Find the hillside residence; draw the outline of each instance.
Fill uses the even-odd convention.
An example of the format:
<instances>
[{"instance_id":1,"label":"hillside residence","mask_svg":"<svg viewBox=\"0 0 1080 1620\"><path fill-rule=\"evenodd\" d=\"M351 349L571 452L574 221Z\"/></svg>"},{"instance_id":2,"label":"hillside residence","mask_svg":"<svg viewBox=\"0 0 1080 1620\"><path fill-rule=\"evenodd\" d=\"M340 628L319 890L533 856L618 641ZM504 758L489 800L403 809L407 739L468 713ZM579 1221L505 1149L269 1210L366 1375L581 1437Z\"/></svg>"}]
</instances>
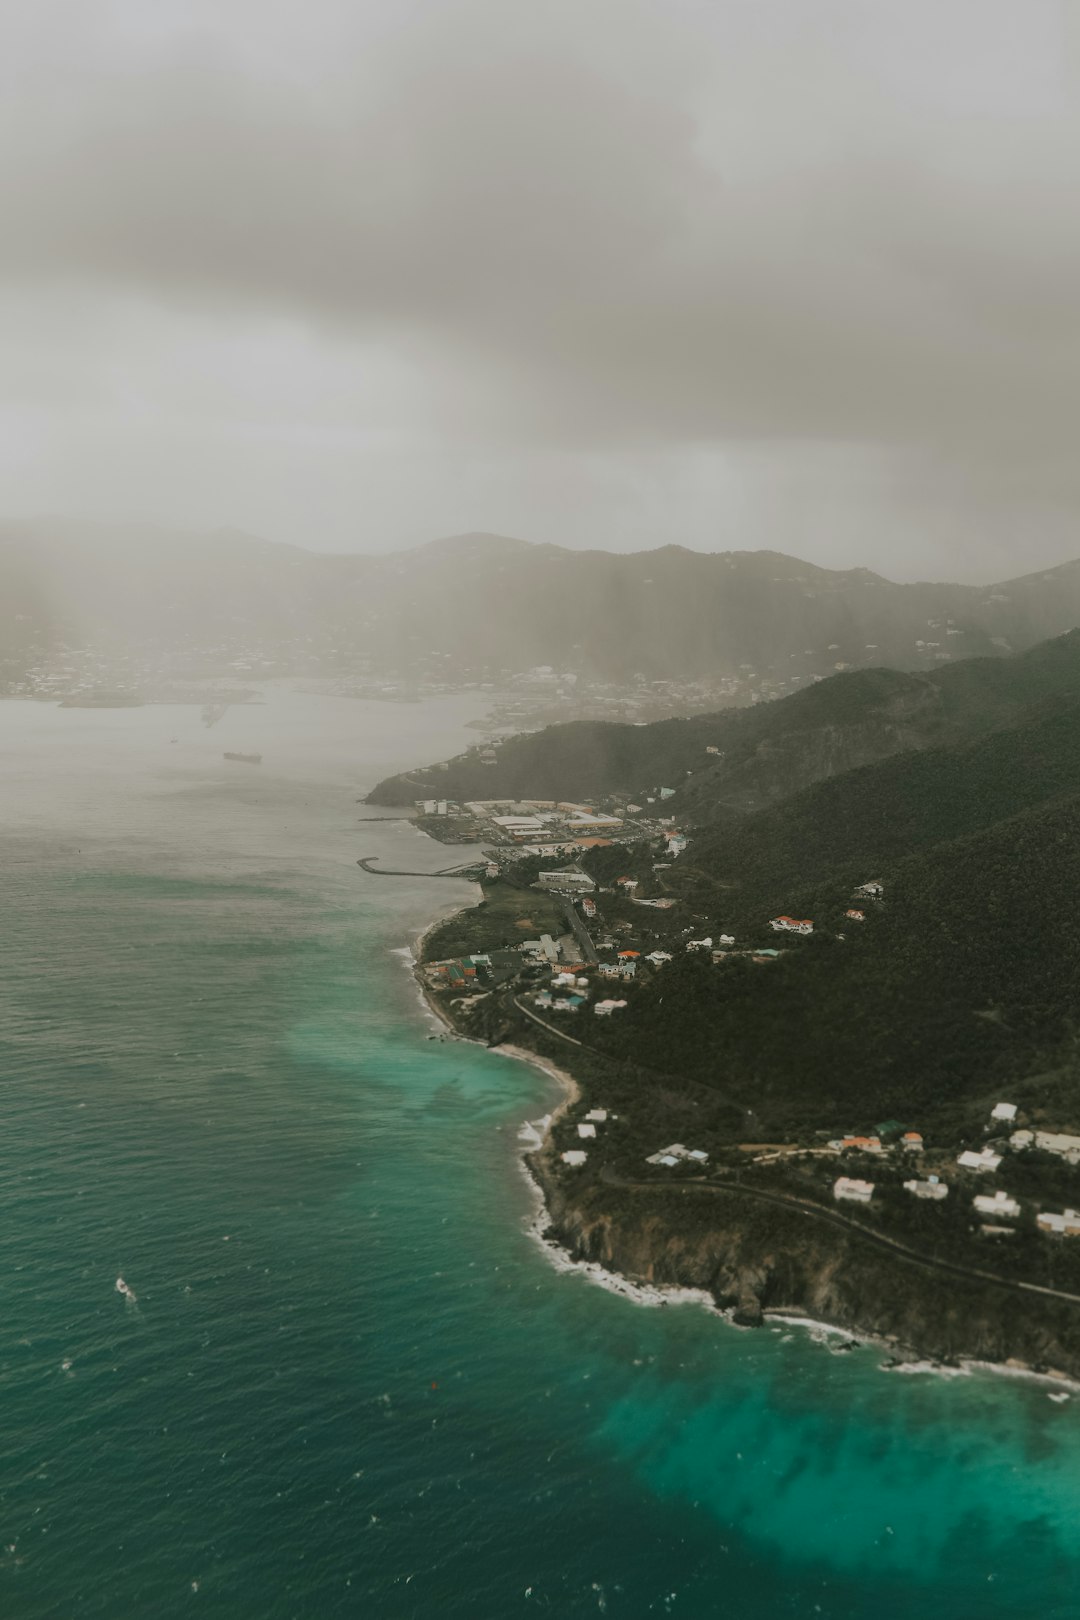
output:
<instances>
[{"instance_id":1,"label":"hillside residence","mask_svg":"<svg viewBox=\"0 0 1080 1620\"><path fill-rule=\"evenodd\" d=\"M671 855L676 858L684 852L688 844L688 840L683 834L666 834L667 844L667 852Z\"/></svg>"},{"instance_id":2,"label":"hillside residence","mask_svg":"<svg viewBox=\"0 0 1080 1620\"><path fill-rule=\"evenodd\" d=\"M718 945L722 947L735 945L735 936L727 934L721 934L718 939Z\"/></svg>"},{"instance_id":3,"label":"hillside residence","mask_svg":"<svg viewBox=\"0 0 1080 1620\"><path fill-rule=\"evenodd\" d=\"M661 787L659 790L659 796L661 800L665 800L675 795L675 790L669 787Z\"/></svg>"},{"instance_id":4,"label":"hillside residence","mask_svg":"<svg viewBox=\"0 0 1080 1620\"><path fill-rule=\"evenodd\" d=\"M610 1016L614 1011L624 1009L628 1004L625 999L606 999L595 1003L594 1012L596 1016Z\"/></svg>"},{"instance_id":5,"label":"hillside residence","mask_svg":"<svg viewBox=\"0 0 1080 1620\"><path fill-rule=\"evenodd\" d=\"M1012 1122L1015 1118L1018 1110L1016 1105L1004 1101L995 1105L991 1112L991 1119L1007 1122Z\"/></svg>"},{"instance_id":6,"label":"hillside residence","mask_svg":"<svg viewBox=\"0 0 1080 1620\"><path fill-rule=\"evenodd\" d=\"M638 880L625 876L617 879L617 885L629 892L636 890L639 885Z\"/></svg>"},{"instance_id":7,"label":"hillside residence","mask_svg":"<svg viewBox=\"0 0 1080 1620\"><path fill-rule=\"evenodd\" d=\"M977 1195L972 1199L973 1206L978 1213L992 1217L1017 1218L1021 1212L1021 1205L1002 1190L998 1190L992 1195Z\"/></svg>"},{"instance_id":8,"label":"hillside residence","mask_svg":"<svg viewBox=\"0 0 1080 1620\"><path fill-rule=\"evenodd\" d=\"M554 998L552 1002L552 1010L556 1012L567 1012L576 1014L585 1003L585 998L579 995Z\"/></svg>"},{"instance_id":9,"label":"hillside residence","mask_svg":"<svg viewBox=\"0 0 1080 1620\"><path fill-rule=\"evenodd\" d=\"M537 1007L544 1008L551 1008L553 1003L553 998L550 990L541 990L534 998L534 1003Z\"/></svg>"},{"instance_id":10,"label":"hillside residence","mask_svg":"<svg viewBox=\"0 0 1080 1620\"><path fill-rule=\"evenodd\" d=\"M584 1139L596 1138L596 1127L594 1123L579 1123L577 1128L579 1137Z\"/></svg>"},{"instance_id":11,"label":"hillside residence","mask_svg":"<svg viewBox=\"0 0 1080 1620\"><path fill-rule=\"evenodd\" d=\"M855 894L875 898L880 897L883 893L883 884L878 880L873 880L857 887L854 891Z\"/></svg>"},{"instance_id":12,"label":"hillside residence","mask_svg":"<svg viewBox=\"0 0 1080 1620\"><path fill-rule=\"evenodd\" d=\"M713 946L713 941L711 937L706 937L699 940L692 939L687 941L686 948L687 951L692 951L711 950Z\"/></svg>"},{"instance_id":13,"label":"hillside residence","mask_svg":"<svg viewBox=\"0 0 1080 1620\"><path fill-rule=\"evenodd\" d=\"M959 1155L956 1162L961 1168L979 1173L987 1173L995 1171L1001 1163L1001 1156L995 1153L990 1148L985 1148L977 1152L966 1150Z\"/></svg>"},{"instance_id":14,"label":"hillside residence","mask_svg":"<svg viewBox=\"0 0 1080 1620\"><path fill-rule=\"evenodd\" d=\"M1063 1213L1039 1212L1036 1217L1036 1224L1039 1230L1058 1236L1080 1236L1080 1212L1067 1208Z\"/></svg>"},{"instance_id":15,"label":"hillside residence","mask_svg":"<svg viewBox=\"0 0 1080 1620\"><path fill-rule=\"evenodd\" d=\"M605 1123L608 1118L608 1113L606 1109L602 1108L593 1108L586 1113L585 1119L597 1123Z\"/></svg>"},{"instance_id":16,"label":"hillside residence","mask_svg":"<svg viewBox=\"0 0 1080 1620\"><path fill-rule=\"evenodd\" d=\"M871 1200L874 1192L874 1184L863 1180L841 1176L834 1182L833 1193L834 1199L840 1201L848 1201L868 1204Z\"/></svg>"},{"instance_id":17,"label":"hillside residence","mask_svg":"<svg viewBox=\"0 0 1080 1620\"><path fill-rule=\"evenodd\" d=\"M540 887L545 889L582 892L593 892L596 887L595 881L584 872L572 868L563 870L540 872L538 880Z\"/></svg>"},{"instance_id":18,"label":"hillside residence","mask_svg":"<svg viewBox=\"0 0 1080 1620\"><path fill-rule=\"evenodd\" d=\"M669 1164L683 1161L703 1164L707 1162L708 1156L706 1151L689 1149L680 1143L675 1143L647 1158L645 1162L655 1164L662 1163Z\"/></svg>"},{"instance_id":19,"label":"hillside residence","mask_svg":"<svg viewBox=\"0 0 1080 1620\"><path fill-rule=\"evenodd\" d=\"M588 918L595 918L597 914L597 907L595 901L588 896L584 896L581 901L583 915Z\"/></svg>"},{"instance_id":20,"label":"hillside residence","mask_svg":"<svg viewBox=\"0 0 1080 1620\"><path fill-rule=\"evenodd\" d=\"M842 1138L839 1145L841 1151L859 1151L877 1153L883 1152L883 1148L880 1138L876 1136L869 1137L863 1136L850 1135Z\"/></svg>"},{"instance_id":21,"label":"hillside residence","mask_svg":"<svg viewBox=\"0 0 1080 1620\"><path fill-rule=\"evenodd\" d=\"M658 967L673 959L671 953L658 949L648 954L646 958L647 961Z\"/></svg>"},{"instance_id":22,"label":"hillside residence","mask_svg":"<svg viewBox=\"0 0 1080 1620\"><path fill-rule=\"evenodd\" d=\"M933 1177L925 1180L914 1179L906 1180L903 1184L904 1189L917 1198L927 1200L940 1201L947 1197L949 1192L949 1187L937 1178Z\"/></svg>"},{"instance_id":23,"label":"hillside residence","mask_svg":"<svg viewBox=\"0 0 1080 1620\"><path fill-rule=\"evenodd\" d=\"M850 920L862 922L865 921L865 914L862 910L854 909L849 909L845 911L845 917Z\"/></svg>"},{"instance_id":24,"label":"hillside residence","mask_svg":"<svg viewBox=\"0 0 1080 1620\"><path fill-rule=\"evenodd\" d=\"M562 1161L568 1165L574 1167L579 1167L585 1164L587 1160L587 1152L583 1150L566 1150L561 1155Z\"/></svg>"},{"instance_id":25,"label":"hillside residence","mask_svg":"<svg viewBox=\"0 0 1080 1620\"><path fill-rule=\"evenodd\" d=\"M910 1131L904 1133L901 1138L901 1146L904 1151L915 1152L922 1152L924 1143L922 1135L917 1132Z\"/></svg>"},{"instance_id":26,"label":"hillside residence","mask_svg":"<svg viewBox=\"0 0 1080 1620\"><path fill-rule=\"evenodd\" d=\"M1010 1138L1010 1143L1014 1150L1019 1151L1032 1147L1051 1153L1063 1158L1071 1165L1080 1164L1080 1137L1051 1132L1022 1130L1014 1132Z\"/></svg>"},{"instance_id":27,"label":"hillside residence","mask_svg":"<svg viewBox=\"0 0 1080 1620\"><path fill-rule=\"evenodd\" d=\"M714 745L706 745L706 754L717 756L721 755L721 751L719 747Z\"/></svg>"},{"instance_id":28,"label":"hillside residence","mask_svg":"<svg viewBox=\"0 0 1080 1620\"><path fill-rule=\"evenodd\" d=\"M807 936L813 932L814 925L812 920L799 920L783 915L769 921L771 928L775 931L787 931Z\"/></svg>"}]
</instances>

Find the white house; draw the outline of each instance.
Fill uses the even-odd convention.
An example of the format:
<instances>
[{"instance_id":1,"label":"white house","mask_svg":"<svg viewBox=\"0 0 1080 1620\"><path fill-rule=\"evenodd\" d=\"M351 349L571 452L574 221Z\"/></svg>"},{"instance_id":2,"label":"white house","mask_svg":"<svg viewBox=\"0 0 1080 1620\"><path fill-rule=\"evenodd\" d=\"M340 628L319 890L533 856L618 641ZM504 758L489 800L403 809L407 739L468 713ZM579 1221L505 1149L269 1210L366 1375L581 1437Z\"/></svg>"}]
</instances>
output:
<instances>
[{"instance_id":1,"label":"white house","mask_svg":"<svg viewBox=\"0 0 1080 1620\"><path fill-rule=\"evenodd\" d=\"M1036 1215L1036 1224L1041 1231L1060 1236L1080 1236L1080 1212L1067 1208L1063 1213L1041 1212Z\"/></svg>"},{"instance_id":2,"label":"white house","mask_svg":"<svg viewBox=\"0 0 1080 1620\"><path fill-rule=\"evenodd\" d=\"M973 1199L973 1206L978 1213L993 1217L1017 1218L1021 1212L1021 1205L1004 1191L998 1190L992 1195L976 1195Z\"/></svg>"},{"instance_id":3,"label":"white house","mask_svg":"<svg viewBox=\"0 0 1080 1620\"><path fill-rule=\"evenodd\" d=\"M924 1180L912 1179L904 1182L902 1186L914 1196L921 1199L939 1201L947 1197L949 1192L949 1186L935 1177Z\"/></svg>"},{"instance_id":4,"label":"white house","mask_svg":"<svg viewBox=\"0 0 1080 1620\"><path fill-rule=\"evenodd\" d=\"M991 1112L991 1119L1007 1122L1012 1122L1015 1118L1018 1110L1016 1105L1004 1101L995 1105Z\"/></svg>"},{"instance_id":5,"label":"white house","mask_svg":"<svg viewBox=\"0 0 1080 1620\"><path fill-rule=\"evenodd\" d=\"M655 950L647 955L646 960L654 965L658 967L673 959L671 954L662 950Z\"/></svg>"},{"instance_id":6,"label":"white house","mask_svg":"<svg viewBox=\"0 0 1080 1620\"><path fill-rule=\"evenodd\" d=\"M577 1127L579 1137L583 1139L596 1138L596 1127L594 1123L579 1123Z\"/></svg>"},{"instance_id":7,"label":"white house","mask_svg":"<svg viewBox=\"0 0 1080 1620\"><path fill-rule=\"evenodd\" d=\"M582 1150L569 1150L563 1152L561 1156L563 1162L574 1167L579 1167L585 1163L587 1159L587 1153Z\"/></svg>"},{"instance_id":8,"label":"white house","mask_svg":"<svg viewBox=\"0 0 1080 1620\"><path fill-rule=\"evenodd\" d=\"M700 1164L704 1164L709 1159L706 1151L689 1149L680 1143L675 1143L651 1156L645 1162L650 1163L674 1164L680 1161L688 1161Z\"/></svg>"},{"instance_id":9,"label":"white house","mask_svg":"<svg viewBox=\"0 0 1080 1620\"><path fill-rule=\"evenodd\" d=\"M735 937L728 934L721 934L718 939L718 944L722 947L735 945Z\"/></svg>"},{"instance_id":10,"label":"white house","mask_svg":"<svg viewBox=\"0 0 1080 1620\"><path fill-rule=\"evenodd\" d=\"M628 1004L625 999L613 999L609 998L596 1003L594 1007L594 1014L598 1016L610 1016L614 1011L625 1008Z\"/></svg>"},{"instance_id":11,"label":"white house","mask_svg":"<svg viewBox=\"0 0 1080 1620\"><path fill-rule=\"evenodd\" d=\"M540 886L547 889L583 892L592 892L596 886L592 878L585 873L574 869L540 872L538 880Z\"/></svg>"},{"instance_id":12,"label":"white house","mask_svg":"<svg viewBox=\"0 0 1080 1620\"><path fill-rule=\"evenodd\" d=\"M692 939L687 941L686 948L687 951L711 950L713 943L711 936L699 940Z\"/></svg>"},{"instance_id":13,"label":"white house","mask_svg":"<svg viewBox=\"0 0 1080 1620\"><path fill-rule=\"evenodd\" d=\"M1036 1132L1022 1130L1014 1132L1010 1138L1012 1149L1019 1151L1032 1146L1063 1158L1071 1165L1080 1164L1080 1137L1058 1133L1040 1131Z\"/></svg>"},{"instance_id":14,"label":"white house","mask_svg":"<svg viewBox=\"0 0 1080 1620\"><path fill-rule=\"evenodd\" d=\"M995 1153L990 1148L985 1148L977 1152L966 1150L959 1155L956 1162L962 1168L980 1173L986 1173L995 1171L1001 1163L1001 1156Z\"/></svg>"},{"instance_id":15,"label":"white house","mask_svg":"<svg viewBox=\"0 0 1080 1620\"><path fill-rule=\"evenodd\" d=\"M590 1121L598 1123L603 1123L607 1121L608 1117L608 1113L606 1109L602 1108L594 1108L586 1113L585 1118Z\"/></svg>"},{"instance_id":16,"label":"white house","mask_svg":"<svg viewBox=\"0 0 1080 1620\"><path fill-rule=\"evenodd\" d=\"M874 1190L874 1184L863 1180L841 1176L834 1182L833 1193L834 1199L841 1201L849 1201L863 1203L870 1203Z\"/></svg>"},{"instance_id":17,"label":"white house","mask_svg":"<svg viewBox=\"0 0 1080 1620\"><path fill-rule=\"evenodd\" d=\"M883 884L878 880L872 880L857 887L853 892L857 895L864 895L870 897L880 897L883 893Z\"/></svg>"}]
</instances>

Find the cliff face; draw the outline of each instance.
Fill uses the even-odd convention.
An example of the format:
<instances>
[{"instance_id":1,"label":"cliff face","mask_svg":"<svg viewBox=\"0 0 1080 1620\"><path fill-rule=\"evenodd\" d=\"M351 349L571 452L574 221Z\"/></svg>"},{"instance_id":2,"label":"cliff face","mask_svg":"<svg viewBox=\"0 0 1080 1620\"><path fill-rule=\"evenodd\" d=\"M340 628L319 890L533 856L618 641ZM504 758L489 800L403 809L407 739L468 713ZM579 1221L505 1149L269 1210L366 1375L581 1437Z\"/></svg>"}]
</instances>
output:
<instances>
[{"instance_id":1,"label":"cliff face","mask_svg":"<svg viewBox=\"0 0 1080 1620\"><path fill-rule=\"evenodd\" d=\"M794 1212L740 1202L737 1194L717 1200L709 1227L691 1236L680 1234L669 1217L681 1195L643 1199L595 1185L570 1190L541 1154L531 1164L547 1200L552 1235L574 1258L598 1263L633 1280L706 1290L742 1324L760 1323L764 1309L801 1311L818 1321L893 1340L898 1347L935 1360L954 1361L962 1357L996 1363L1019 1362L1036 1371L1058 1371L1080 1379L1080 1307L934 1271Z\"/></svg>"}]
</instances>

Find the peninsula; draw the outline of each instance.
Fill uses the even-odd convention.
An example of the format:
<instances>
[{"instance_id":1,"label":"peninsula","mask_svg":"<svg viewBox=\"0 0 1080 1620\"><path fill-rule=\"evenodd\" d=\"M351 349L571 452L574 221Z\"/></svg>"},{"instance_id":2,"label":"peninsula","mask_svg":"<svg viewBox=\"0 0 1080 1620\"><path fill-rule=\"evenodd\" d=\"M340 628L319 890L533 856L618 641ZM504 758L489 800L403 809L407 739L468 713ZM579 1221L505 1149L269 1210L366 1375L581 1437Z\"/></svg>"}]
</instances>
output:
<instances>
[{"instance_id":1,"label":"peninsula","mask_svg":"<svg viewBox=\"0 0 1080 1620\"><path fill-rule=\"evenodd\" d=\"M580 759L579 741L554 729L505 744L515 789L500 799L502 767L465 756L437 771L447 798L420 801L421 824L482 842L482 901L427 933L417 970L431 1002L462 1034L526 1049L572 1074L579 1091L529 1162L546 1200L552 1235L573 1254L639 1280L703 1289L747 1325L775 1312L804 1314L945 1362L969 1358L1080 1378L1080 1097L1075 1010L1080 934L1071 900L1080 882L1080 634L1072 633L1017 657L954 664L946 681L879 670L842 675L757 712L634 728L633 748L603 738L606 780L584 800L558 762ZM488 782L485 797L449 797L480 772ZM527 797L531 770L551 792ZM371 799L391 803L396 785L381 784Z\"/></svg>"}]
</instances>

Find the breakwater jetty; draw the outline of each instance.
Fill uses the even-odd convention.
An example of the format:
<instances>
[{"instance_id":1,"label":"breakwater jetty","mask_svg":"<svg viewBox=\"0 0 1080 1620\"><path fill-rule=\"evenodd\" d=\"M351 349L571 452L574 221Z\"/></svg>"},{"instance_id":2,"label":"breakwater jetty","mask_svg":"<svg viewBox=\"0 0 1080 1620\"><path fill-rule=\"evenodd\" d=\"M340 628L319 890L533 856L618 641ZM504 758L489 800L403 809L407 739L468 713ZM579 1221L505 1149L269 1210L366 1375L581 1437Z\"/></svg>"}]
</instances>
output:
<instances>
[{"instance_id":1,"label":"breakwater jetty","mask_svg":"<svg viewBox=\"0 0 1080 1620\"><path fill-rule=\"evenodd\" d=\"M376 865L378 857L366 857L358 859L357 864L372 875L419 878L477 878L484 870L487 864L485 860L475 860L454 867L430 871L423 871L382 868Z\"/></svg>"}]
</instances>

